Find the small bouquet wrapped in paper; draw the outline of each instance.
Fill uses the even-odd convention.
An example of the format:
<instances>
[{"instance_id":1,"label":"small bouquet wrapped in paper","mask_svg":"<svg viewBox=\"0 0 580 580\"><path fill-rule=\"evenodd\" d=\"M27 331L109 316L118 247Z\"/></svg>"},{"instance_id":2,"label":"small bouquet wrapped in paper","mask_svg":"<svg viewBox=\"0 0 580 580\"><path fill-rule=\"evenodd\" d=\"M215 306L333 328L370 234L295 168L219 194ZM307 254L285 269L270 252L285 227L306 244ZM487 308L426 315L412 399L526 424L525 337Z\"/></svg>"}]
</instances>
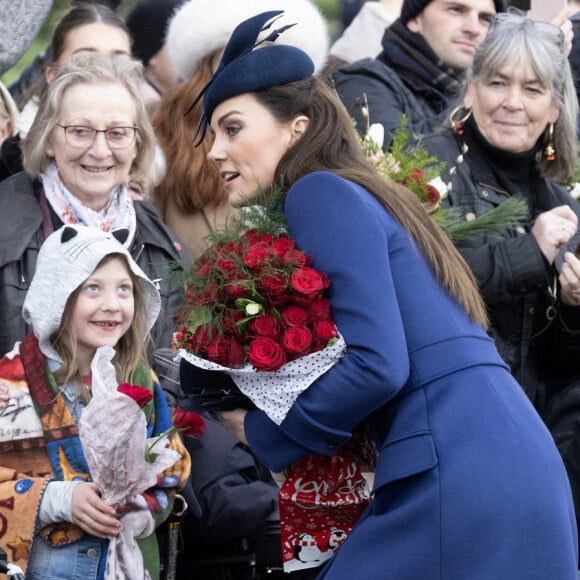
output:
<instances>
[{"instance_id":1,"label":"small bouquet wrapped in paper","mask_svg":"<svg viewBox=\"0 0 580 580\"><path fill-rule=\"evenodd\" d=\"M110 540L107 557L107 570L104 578L128 577L148 579L149 575L143 564L143 558L135 540L138 536L148 535L153 532L153 523L146 506L139 494L156 485L159 474L176 463L181 455L169 447L168 432L156 438L148 439L146 418L142 408L152 400L152 394L145 388L129 385L118 386L114 367L111 361L115 353L112 347L97 348L91 367L93 397L82 413L78 426L80 439L92 479L99 486L104 501L113 506L132 504L136 509L135 514L123 519L123 528L120 534Z\"/></svg>"}]
</instances>

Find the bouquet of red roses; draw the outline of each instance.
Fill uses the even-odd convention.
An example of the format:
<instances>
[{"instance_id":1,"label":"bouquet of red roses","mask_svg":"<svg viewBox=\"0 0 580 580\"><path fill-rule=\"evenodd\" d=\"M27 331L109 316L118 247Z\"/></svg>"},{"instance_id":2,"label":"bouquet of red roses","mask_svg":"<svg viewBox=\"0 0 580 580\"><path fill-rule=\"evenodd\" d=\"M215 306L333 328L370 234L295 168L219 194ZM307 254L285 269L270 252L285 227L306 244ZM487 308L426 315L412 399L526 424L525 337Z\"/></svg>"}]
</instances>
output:
<instances>
[{"instance_id":1,"label":"bouquet of red roses","mask_svg":"<svg viewBox=\"0 0 580 580\"><path fill-rule=\"evenodd\" d=\"M212 236L214 243L194 265L188 277L186 302L178 315L179 328L174 337L174 347L179 350L179 356L196 368L195 378L223 398L231 392L211 376L227 374L247 398L279 425L298 396L318 378L340 360L347 347L332 319L330 305L324 294L331 282L326 274L312 267L310 257L298 248L287 234L278 194L274 193L257 205L243 208L239 221L235 220L227 229ZM345 538L370 500L370 491L362 474L359 459L362 449L357 448L354 452L342 449L331 456L313 455L292 467L279 494L282 542L286 545L308 533L312 543L321 542L340 526L341 539ZM284 571L321 566L339 545L328 548L311 546L312 558L296 560L288 550L283 551ZM293 489L299 482L307 482L308 491L316 487L318 492L300 495L301 508ZM297 518L296 509L308 509L310 516L303 519ZM183 383L183 390L196 392L191 385ZM232 405L241 406L235 396Z\"/></svg>"},{"instance_id":2,"label":"bouquet of red roses","mask_svg":"<svg viewBox=\"0 0 580 580\"><path fill-rule=\"evenodd\" d=\"M279 424L298 395L339 359L346 347L332 319L329 302L323 295L330 283L328 276L312 267L309 256L297 248L294 242L285 232L278 213L264 210L262 205L245 208L242 218L228 229L227 235L208 249L196 262L187 282L186 302L178 314L179 327L174 336L174 347L185 360L202 369L224 371L232 378L240 390ZM252 225L230 240L232 232Z\"/></svg>"}]
</instances>

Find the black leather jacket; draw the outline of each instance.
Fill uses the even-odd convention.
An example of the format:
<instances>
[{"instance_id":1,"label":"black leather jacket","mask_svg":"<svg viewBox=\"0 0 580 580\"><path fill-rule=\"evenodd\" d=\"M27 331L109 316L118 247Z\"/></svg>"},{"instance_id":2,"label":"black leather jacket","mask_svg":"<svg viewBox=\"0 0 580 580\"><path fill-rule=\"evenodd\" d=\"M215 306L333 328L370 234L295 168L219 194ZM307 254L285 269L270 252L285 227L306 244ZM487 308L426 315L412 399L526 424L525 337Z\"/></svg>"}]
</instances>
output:
<instances>
[{"instance_id":1,"label":"black leather jacket","mask_svg":"<svg viewBox=\"0 0 580 580\"><path fill-rule=\"evenodd\" d=\"M10 177L0 183L0 218L2 225L0 229L0 355L8 351L31 330L22 319L22 305L35 270L38 251L46 236L43 224L43 215L39 201L41 183L33 180L24 171ZM173 315L184 300L184 292L169 281L168 264L174 261L184 262L186 257L176 236L164 225L153 206L148 202L135 202L137 224L136 235L130 250L136 262L149 277L158 284L161 295L161 312L152 332L153 348L170 347L173 330ZM55 223L49 225L49 234ZM57 217L52 216L53 223Z\"/></svg>"},{"instance_id":2,"label":"black leather jacket","mask_svg":"<svg viewBox=\"0 0 580 580\"><path fill-rule=\"evenodd\" d=\"M501 237L484 237L467 241L459 245L459 250L474 273L487 306L491 324L491 332L499 352L541 414L552 395L576 377L580 377L580 308L567 306L552 297L550 290L557 279L557 272L545 259L530 229L534 218L540 213L567 203L580 218L580 206L565 189L542 177L535 168L532 154L527 162L516 156L502 155L503 161L478 148L477 141L470 140L469 125L463 137L471 146L452 181L452 189L442 205L460 207L466 219L486 214L516 192L508 191L497 176L504 170L507 174L520 164L521 172L515 183L528 183L529 191L519 191L533 207L529 222ZM460 152L459 142L451 130L426 136L422 141L424 147L447 164L442 176L444 181L448 180L447 172L455 165ZM552 305L557 315L551 322L545 314Z\"/></svg>"}]
</instances>

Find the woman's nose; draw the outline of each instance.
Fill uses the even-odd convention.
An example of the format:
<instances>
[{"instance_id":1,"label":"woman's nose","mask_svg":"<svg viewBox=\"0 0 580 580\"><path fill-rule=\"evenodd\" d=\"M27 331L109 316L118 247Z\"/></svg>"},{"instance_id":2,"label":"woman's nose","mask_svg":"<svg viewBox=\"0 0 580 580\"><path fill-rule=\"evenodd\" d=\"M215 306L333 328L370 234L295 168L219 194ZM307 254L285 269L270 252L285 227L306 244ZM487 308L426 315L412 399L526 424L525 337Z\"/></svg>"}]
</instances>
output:
<instances>
[{"instance_id":1,"label":"woman's nose","mask_svg":"<svg viewBox=\"0 0 580 580\"><path fill-rule=\"evenodd\" d=\"M224 159L224 152L219 139L215 138L211 147L206 157L211 161L215 163L219 162L219 161Z\"/></svg>"},{"instance_id":2,"label":"woman's nose","mask_svg":"<svg viewBox=\"0 0 580 580\"><path fill-rule=\"evenodd\" d=\"M91 153L95 156L107 156L111 154L111 149L106 139L105 133L99 132L95 135L93 143L89 149Z\"/></svg>"},{"instance_id":3,"label":"woman's nose","mask_svg":"<svg viewBox=\"0 0 580 580\"><path fill-rule=\"evenodd\" d=\"M518 109L522 107L523 103L522 94L520 90L516 88L511 88L506 95L503 104L506 107L512 109Z\"/></svg>"}]
</instances>

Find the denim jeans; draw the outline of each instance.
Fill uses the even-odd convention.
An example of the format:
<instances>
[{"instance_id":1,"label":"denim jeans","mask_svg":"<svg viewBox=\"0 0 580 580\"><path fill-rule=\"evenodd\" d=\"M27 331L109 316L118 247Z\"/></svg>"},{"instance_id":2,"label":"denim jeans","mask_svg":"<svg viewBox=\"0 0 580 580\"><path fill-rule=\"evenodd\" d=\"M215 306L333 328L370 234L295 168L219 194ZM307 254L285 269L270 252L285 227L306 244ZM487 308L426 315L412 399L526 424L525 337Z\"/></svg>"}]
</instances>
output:
<instances>
[{"instance_id":1,"label":"denim jeans","mask_svg":"<svg viewBox=\"0 0 580 580\"><path fill-rule=\"evenodd\" d=\"M71 580L99 580L102 576L107 552L108 542L87 534L85 534L80 540L64 546L53 546L41 538L36 536L33 542L26 575L26 580L44 580L48 579Z\"/></svg>"}]
</instances>

